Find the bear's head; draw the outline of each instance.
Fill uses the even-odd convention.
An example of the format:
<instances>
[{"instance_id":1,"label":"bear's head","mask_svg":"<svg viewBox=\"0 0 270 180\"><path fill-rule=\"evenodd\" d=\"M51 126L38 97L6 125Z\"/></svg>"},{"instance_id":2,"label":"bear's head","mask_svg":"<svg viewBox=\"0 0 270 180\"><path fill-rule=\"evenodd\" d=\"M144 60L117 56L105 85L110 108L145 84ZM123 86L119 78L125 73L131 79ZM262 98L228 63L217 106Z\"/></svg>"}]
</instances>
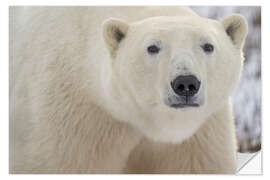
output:
<instances>
[{"instance_id":1,"label":"bear's head","mask_svg":"<svg viewBox=\"0 0 270 180\"><path fill-rule=\"evenodd\" d=\"M245 19L239 15L231 15L219 21L203 18L198 16L170 17L154 17L133 23L129 23L119 19L111 18L105 21L103 25L103 31L104 41L108 49L110 56L109 66L110 88L107 89L110 97L111 111L114 116L119 119L130 123L138 129L149 138L159 141L172 142L180 142L191 136L202 124L210 115L229 102L229 98L240 77L243 61L242 51L247 32L247 24Z\"/></svg>"}]
</instances>

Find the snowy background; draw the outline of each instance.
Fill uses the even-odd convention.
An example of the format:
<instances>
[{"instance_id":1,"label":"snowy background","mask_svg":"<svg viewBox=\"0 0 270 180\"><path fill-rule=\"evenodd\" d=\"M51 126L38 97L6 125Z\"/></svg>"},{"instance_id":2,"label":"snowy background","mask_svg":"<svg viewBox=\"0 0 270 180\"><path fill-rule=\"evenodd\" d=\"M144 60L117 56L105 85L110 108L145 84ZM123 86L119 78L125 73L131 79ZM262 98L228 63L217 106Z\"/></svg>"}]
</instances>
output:
<instances>
[{"instance_id":1,"label":"snowy background","mask_svg":"<svg viewBox=\"0 0 270 180\"><path fill-rule=\"evenodd\" d=\"M233 13L238 13L242 15L247 19L249 31L248 35L244 49L245 59L244 70L240 84L233 97L236 125L236 131L238 139L238 146L240 152L252 152L257 151L261 149L261 80L261 8L253 6L232 6L193 6L192 9L200 15L206 17L220 20L223 17L229 15Z\"/></svg>"}]
</instances>

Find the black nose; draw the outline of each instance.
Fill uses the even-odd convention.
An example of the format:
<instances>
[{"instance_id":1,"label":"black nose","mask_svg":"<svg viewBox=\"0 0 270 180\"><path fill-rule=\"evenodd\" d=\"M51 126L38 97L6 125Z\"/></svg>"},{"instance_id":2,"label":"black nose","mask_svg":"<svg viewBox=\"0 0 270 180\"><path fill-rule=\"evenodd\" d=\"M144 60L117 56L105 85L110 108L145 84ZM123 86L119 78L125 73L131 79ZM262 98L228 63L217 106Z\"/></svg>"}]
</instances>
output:
<instances>
[{"instance_id":1,"label":"black nose","mask_svg":"<svg viewBox=\"0 0 270 180\"><path fill-rule=\"evenodd\" d=\"M195 76L191 75L186 75L188 76L179 76L172 82L171 83L172 88L177 95L182 96L194 96L199 90L200 86L200 82Z\"/></svg>"}]
</instances>

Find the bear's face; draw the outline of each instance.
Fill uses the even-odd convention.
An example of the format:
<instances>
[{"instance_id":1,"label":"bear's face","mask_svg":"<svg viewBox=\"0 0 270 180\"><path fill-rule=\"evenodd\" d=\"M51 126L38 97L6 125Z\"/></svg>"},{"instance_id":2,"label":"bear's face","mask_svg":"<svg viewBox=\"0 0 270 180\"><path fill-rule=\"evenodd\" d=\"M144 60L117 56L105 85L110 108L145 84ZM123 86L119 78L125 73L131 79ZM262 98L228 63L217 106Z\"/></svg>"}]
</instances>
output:
<instances>
[{"instance_id":1,"label":"bear's face","mask_svg":"<svg viewBox=\"0 0 270 180\"><path fill-rule=\"evenodd\" d=\"M226 103L240 76L243 61L242 54L242 48L247 32L247 26L245 21L240 15L233 15L223 19L221 22L199 17L157 17L151 18L131 24L127 24L121 20L113 19L107 20L104 24L104 38L110 52L111 59L112 83L116 83L112 86L112 97L119 97L115 105L115 116L134 125L147 136L155 140L176 142L180 142L192 135L209 115Z\"/></svg>"}]
</instances>

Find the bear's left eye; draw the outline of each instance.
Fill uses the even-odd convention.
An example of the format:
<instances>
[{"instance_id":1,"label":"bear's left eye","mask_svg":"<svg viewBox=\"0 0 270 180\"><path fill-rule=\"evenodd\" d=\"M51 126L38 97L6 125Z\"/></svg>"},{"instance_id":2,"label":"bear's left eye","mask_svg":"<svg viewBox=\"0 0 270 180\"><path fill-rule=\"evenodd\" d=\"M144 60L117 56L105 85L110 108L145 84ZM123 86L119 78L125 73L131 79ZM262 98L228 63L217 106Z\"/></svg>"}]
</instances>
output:
<instances>
[{"instance_id":1,"label":"bear's left eye","mask_svg":"<svg viewBox=\"0 0 270 180\"><path fill-rule=\"evenodd\" d=\"M158 46L154 45L150 45L147 49L148 53L151 54L155 54L159 53L160 49Z\"/></svg>"},{"instance_id":2,"label":"bear's left eye","mask_svg":"<svg viewBox=\"0 0 270 180\"><path fill-rule=\"evenodd\" d=\"M209 43L205 43L205 44L201 46L204 51L205 52L210 53L214 51L214 46L213 45Z\"/></svg>"}]
</instances>

